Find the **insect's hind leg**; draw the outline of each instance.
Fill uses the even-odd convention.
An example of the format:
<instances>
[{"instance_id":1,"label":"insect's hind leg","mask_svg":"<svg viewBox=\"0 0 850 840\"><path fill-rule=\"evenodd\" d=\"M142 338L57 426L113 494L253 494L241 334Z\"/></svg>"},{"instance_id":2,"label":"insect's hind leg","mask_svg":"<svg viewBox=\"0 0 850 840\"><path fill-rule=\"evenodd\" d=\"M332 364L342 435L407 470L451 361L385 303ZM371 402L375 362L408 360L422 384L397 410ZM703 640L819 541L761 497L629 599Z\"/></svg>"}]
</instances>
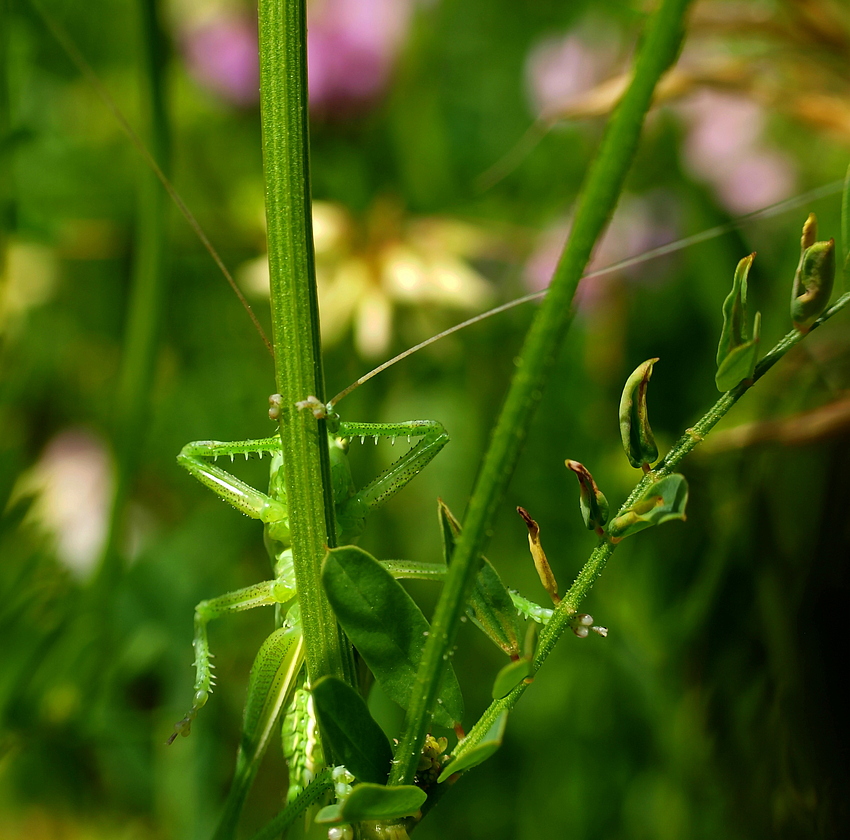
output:
<instances>
[{"instance_id":1,"label":"insect's hind leg","mask_svg":"<svg viewBox=\"0 0 850 840\"><path fill-rule=\"evenodd\" d=\"M195 632L193 644L195 655L196 678L194 688L193 705L184 718L175 725L175 729L168 741L168 745L172 743L178 735L188 735L194 719L211 694L214 683L212 656L209 649L207 625L213 618L258 607L284 603L292 599L296 593L294 588L281 579L259 583L209 600L201 601L195 609Z\"/></svg>"}]
</instances>

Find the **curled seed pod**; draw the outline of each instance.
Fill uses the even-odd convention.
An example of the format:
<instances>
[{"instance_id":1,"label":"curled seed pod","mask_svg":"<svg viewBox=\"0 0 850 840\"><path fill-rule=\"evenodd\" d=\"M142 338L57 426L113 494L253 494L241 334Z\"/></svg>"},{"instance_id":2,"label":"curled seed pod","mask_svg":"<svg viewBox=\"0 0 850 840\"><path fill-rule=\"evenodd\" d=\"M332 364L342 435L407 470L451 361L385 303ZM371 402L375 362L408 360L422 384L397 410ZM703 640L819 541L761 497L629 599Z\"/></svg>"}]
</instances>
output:
<instances>
[{"instance_id":1,"label":"curled seed pod","mask_svg":"<svg viewBox=\"0 0 850 840\"><path fill-rule=\"evenodd\" d=\"M523 519L528 529L528 538L530 551L541 582L553 601L557 605L561 599L557 592L558 585L542 546L540 539L539 527L523 507L517 507L517 511Z\"/></svg>"},{"instance_id":2,"label":"curled seed pod","mask_svg":"<svg viewBox=\"0 0 850 840\"><path fill-rule=\"evenodd\" d=\"M590 530L601 530L608 520L609 510L609 505L605 497L598 488L590 472L579 462L567 459L564 464L577 475L580 487L580 509L586 527Z\"/></svg>"},{"instance_id":3,"label":"curled seed pod","mask_svg":"<svg viewBox=\"0 0 850 840\"><path fill-rule=\"evenodd\" d=\"M827 306L832 292L835 273L835 253L834 240L824 241L817 241L817 220L815 214L810 213L802 229L801 244L801 256L795 274L792 288L791 315L795 328L801 331L806 331Z\"/></svg>"},{"instance_id":4,"label":"curled seed pod","mask_svg":"<svg viewBox=\"0 0 850 840\"><path fill-rule=\"evenodd\" d=\"M715 379L718 390L724 392L733 388L742 381L752 378L757 360L761 318L759 312L755 315L752 340L748 337L746 324L747 318L747 278L755 256L754 252L740 261L735 271L732 290L723 303L723 326L717 353L717 371Z\"/></svg>"},{"instance_id":5,"label":"curled seed pod","mask_svg":"<svg viewBox=\"0 0 850 840\"><path fill-rule=\"evenodd\" d=\"M659 359L653 358L643 363L629 376L622 394L619 410L619 418L622 443L627 456L633 467L640 468L655 462L658 457L658 450L648 420L646 401L646 392L653 366Z\"/></svg>"}]
</instances>

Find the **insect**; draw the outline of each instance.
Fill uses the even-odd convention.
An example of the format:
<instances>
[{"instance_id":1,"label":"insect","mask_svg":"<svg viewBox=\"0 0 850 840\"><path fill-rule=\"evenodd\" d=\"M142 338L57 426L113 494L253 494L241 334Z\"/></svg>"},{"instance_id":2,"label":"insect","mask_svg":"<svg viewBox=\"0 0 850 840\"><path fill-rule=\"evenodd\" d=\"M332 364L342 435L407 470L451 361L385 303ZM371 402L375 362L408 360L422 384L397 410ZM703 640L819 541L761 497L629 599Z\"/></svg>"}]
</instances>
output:
<instances>
[{"instance_id":1,"label":"insect","mask_svg":"<svg viewBox=\"0 0 850 840\"><path fill-rule=\"evenodd\" d=\"M263 606L289 607L281 627L266 643L274 648L272 669L282 675L270 685L249 692L248 708L256 701L266 708L255 716L246 710L246 730L243 736L239 762L226 818L238 812L281 707L292 701L283 723L285 754L290 767L290 801L310 782L320 762L317 752L315 716L311 712L309 695L304 692L303 648L284 485L279 436L234 442L199 441L187 444L178 455L178 462L194 477L237 510L262 522L274 578L200 603L195 609L195 678L193 706L176 726L169 743L179 734L188 735L193 720L209 698L214 682L206 625L215 618ZM352 543L361 533L370 512L400 491L437 455L450 439L441 423L427 419L391 424L342 422L333 411L326 414L333 495L340 544ZM363 488L355 488L348 460L350 441L386 438L393 443L400 437L414 443L410 449ZM215 463L219 457L271 456L269 489L267 493L253 488ZM271 397L270 417L277 420L280 397Z\"/></svg>"},{"instance_id":2,"label":"insect","mask_svg":"<svg viewBox=\"0 0 850 840\"><path fill-rule=\"evenodd\" d=\"M291 577L287 577L282 562L285 551L282 547L285 541L270 535L270 539L280 543L281 553L275 555L275 579L268 582L266 590L256 594L260 602L251 604L251 593L244 591L206 603L202 616L203 642L196 642L196 654L199 647L206 652L201 659L206 662L207 683L196 690L196 700L181 729L186 730L191 725L191 721L208 696L212 680L209 664L209 652L206 648L205 632L207 623L212 617L262 604L278 604L284 606L295 600L295 595ZM297 612L291 607L285 616L282 627L270 638L272 644L279 644L279 665L273 677L288 691L291 686L294 696L300 690L298 686L300 667L300 649ZM292 705L292 717L299 716L305 724L295 720L290 733L295 736L303 734L307 745L305 749L292 747L293 764L309 757L310 748L309 715L299 702L305 697L300 693ZM220 494L236 492L236 497L241 499L242 488L231 482L229 475L215 477L206 463L208 456L215 457L214 453L199 451L191 453L201 464L197 476L202 474L209 476L210 485ZM355 494L345 497L344 494L335 499L338 507L337 514L340 519L340 531L345 529L343 522L350 517L357 527L363 527L358 505L353 502ZM276 524L282 537L284 529L284 516L263 519L262 512L273 513L264 507L257 517L264 521L269 531L272 523ZM258 718L260 725L273 719L275 715L269 710L261 709ZM283 503L283 496L276 497L271 489L265 499L259 498L260 505L268 505L270 500ZM252 740L256 746L252 747L255 757L261 750L262 738L258 735ZM245 774L237 778L247 779L250 774L250 769L257 762L249 757ZM285 704L284 690L279 690L276 695L281 704ZM248 455L252 452L236 450L219 454L241 454ZM258 455L267 451L274 456L274 450L255 450ZM333 440L328 442L332 451L337 444ZM271 731L269 727L260 726L258 731ZM233 600L234 595L241 597Z\"/></svg>"}]
</instances>

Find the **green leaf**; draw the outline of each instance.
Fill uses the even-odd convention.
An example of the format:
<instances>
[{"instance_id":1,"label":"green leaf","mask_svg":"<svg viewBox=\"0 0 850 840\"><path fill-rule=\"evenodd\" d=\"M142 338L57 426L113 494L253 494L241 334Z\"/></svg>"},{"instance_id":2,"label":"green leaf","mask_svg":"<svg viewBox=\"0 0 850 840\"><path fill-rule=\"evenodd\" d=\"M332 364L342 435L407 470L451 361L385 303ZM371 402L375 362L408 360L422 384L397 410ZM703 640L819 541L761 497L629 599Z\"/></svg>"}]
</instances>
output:
<instances>
[{"instance_id":1,"label":"green leaf","mask_svg":"<svg viewBox=\"0 0 850 840\"><path fill-rule=\"evenodd\" d=\"M350 795L342 805L341 813L343 821L353 823L368 820L384 821L414 815L420 810L428 796L421 788L411 785L404 785L388 787L374 784L363 783L355 786Z\"/></svg>"},{"instance_id":2,"label":"green leaf","mask_svg":"<svg viewBox=\"0 0 850 840\"><path fill-rule=\"evenodd\" d=\"M335 823L343 822L342 810L343 803L335 803L324 807L319 810L315 817L315 822L320 824Z\"/></svg>"},{"instance_id":3,"label":"green leaf","mask_svg":"<svg viewBox=\"0 0 850 840\"><path fill-rule=\"evenodd\" d=\"M730 390L744 380L751 379L757 362L761 318L759 312L755 315L752 340L748 336L746 322L748 320L747 307L748 275L755 256L754 252L740 261L734 274L732 290L725 300L723 306L723 324L716 359L718 369L715 378L717 388L722 392Z\"/></svg>"},{"instance_id":4,"label":"green leaf","mask_svg":"<svg viewBox=\"0 0 850 840\"><path fill-rule=\"evenodd\" d=\"M483 762L494 754L501 745L507 720L508 712L503 710L493 723L476 743L470 743L468 738L459 744L455 751L452 761L447 765L438 778L438 783L442 783L455 774L472 768Z\"/></svg>"},{"instance_id":5,"label":"green leaf","mask_svg":"<svg viewBox=\"0 0 850 840\"><path fill-rule=\"evenodd\" d=\"M622 444L631 465L636 468L642 468L644 464L652 464L658 459L658 451L648 419L646 393L653 367L659 358L653 358L641 364L628 378L621 396L619 411L619 420Z\"/></svg>"},{"instance_id":6,"label":"green leaf","mask_svg":"<svg viewBox=\"0 0 850 840\"><path fill-rule=\"evenodd\" d=\"M328 598L341 625L387 695L403 708L407 708L430 627L421 611L403 588L377 560L362 549L352 546L345 546L328 551L323 564L322 577ZM451 728L463 715L463 699L453 670L448 663L445 669L438 701L433 717L437 724Z\"/></svg>"},{"instance_id":7,"label":"green leaf","mask_svg":"<svg viewBox=\"0 0 850 840\"><path fill-rule=\"evenodd\" d=\"M506 665L499 671L494 682L492 690L492 695L493 699L500 699L510 693L514 687L531 675L533 671L533 662L528 658L522 658Z\"/></svg>"},{"instance_id":8,"label":"green leaf","mask_svg":"<svg viewBox=\"0 0 850 840\"><path fill-rule=\"evenodd\" d=\"M328 677L320 680L313 686L312 692L323 738L327 739L336 763L344 765L359 781L386 784L392 760L392 751L389 740L370 714L365 702L356 690L338 678Z\"/></svg>"},{"instance_id":9,"label":"green leaf","mask_svg":"<svg viewBox=\"0 0 850 840\"><path fill-rule=\"evenodd\" d=\"M510 656L515 657L520 655L519 636L520 632L517 611L510 595L492 564L486 558L480 557L482 564L476 578L466 611L471 620L499 647ZM447 564L450 562L457 538L461 532L461 526L443 501L439 499L438 508L444 544L444 556Z\"/></svg>"},{"instance_id":10,"label":"green leaf","mask_svg":"<svg viewBox=\"0 0 850 840\"><path fill-rule=\"evenodd\" d=\"M688 494L688 485L684 476L676 473L664 477L646 489L639 500L628 510L610 522L607 531L610 536L618 540L652 526L676 519L684 520Z\"/></svg>"}]
</instances>

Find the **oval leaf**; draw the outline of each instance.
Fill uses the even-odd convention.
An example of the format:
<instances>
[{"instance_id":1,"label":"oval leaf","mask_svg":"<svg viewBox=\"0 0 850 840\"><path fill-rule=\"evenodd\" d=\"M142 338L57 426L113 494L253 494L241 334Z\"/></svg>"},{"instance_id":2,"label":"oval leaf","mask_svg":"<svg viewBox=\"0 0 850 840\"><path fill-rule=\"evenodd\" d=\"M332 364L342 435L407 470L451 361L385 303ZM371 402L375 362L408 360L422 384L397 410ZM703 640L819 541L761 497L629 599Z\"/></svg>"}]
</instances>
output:
<instances>
[{"instance_id":1,"label":"oval leaf","mask_svg":"<svg viewBox=\"0 0 850 840\"><path fill-rule=\"evenodd\" d=\"M315 683L312 692L323 738L327 739L336 763L343 764L359 781L386 784L392 760L392 750L388 739L369 713L366 703L356 690L338 678L326 677Z\"/></svg>"},{"instance_id":2,"label":"oval leaf","mask_svg":"<svg viewBox=\"0 0 850 840\"><path fill-rule=\"evenodd\" d=\"M497 675L492 690L492 695L493 699L500 699L508 694L521 682L532 674L532 663L530 659L523 658L510 663L502 668Z\"/></svg>"},{"instance_id":3,"label":"oval leaf","mask_svg":"<svg viewBox=\"0 0 850 840\"><path fill-rule=\"evenodd\" d=\"M647 528L674 519L684 520L688 494L688 486L685 477L680 474L671 474L652 484L632 507L609 523L607 532L612 538L621 539Z\"/></svg>"},{"instance_id":4,"label":"oval leaf","mask_svg":"<svg viewBox=\"0 0 850 840\"><path fill-rule=\"evenodd\" d=\"M387 695L403 708L407 708L430 627L421 611L403 588L379 562L365 551L352 545L330 550L324 560L322 574L326 592L341 625ZM447 664L433 718L439 725L450 728L463 716L463 701L457 679L451 666Z\"/></svg>"},{"instance_id":5,"label":"oval leaf","mask_svg":"<svg viewBox=\"0 0 850 840\"><path fill-rule=\"evenodd\" d=\"M494 754L501 745L508 715L507 711L503 711L480 739L473 743L468 738L459 744L455 751L453 759L442 772L438 778L438 783L442 783L455 774L469 769L481 763Z\"/></svg>"},{"instance_id":6,"label":"oval leaf","mask_svg":"<svg viewBox=\"0 0 850 840\"><path fill-rule=\"evenodd\" d=\"M492 564L482 556L482 565L476 577L466 612L476 626L480 629L499 647L510 656L515 657L520 655L518 616L511 597ZM450 560L457 538L461 532L461 526L442 500L439 500L438 507L444 543L444 554L447 564Z\"/></svg>"},{"instance_id":7,"label":"oval leaf","mask_svg":"<svg viewBox=\"0 0 850 840\"><path fill-rule=\"evenodd\" d=\"M334 823L338 823L342 822L342 803L335 803L324 807L319 810L315 817L315 822L321 824Z\"/></svg>"},{"instance_id":8,"label":"oval leaf","mask_svg":"<svg viewBox=\"0 0 850 840\"><path fill-rule=\"evenodd\" d=\"M368 820L386 821L416 814L427 799L427 794L421 788L411 785L387 787L380 785L364 783L355 786L350 795L343 804L341 814L343 821L351 823Z\"/></svg>"}]
</instances>

